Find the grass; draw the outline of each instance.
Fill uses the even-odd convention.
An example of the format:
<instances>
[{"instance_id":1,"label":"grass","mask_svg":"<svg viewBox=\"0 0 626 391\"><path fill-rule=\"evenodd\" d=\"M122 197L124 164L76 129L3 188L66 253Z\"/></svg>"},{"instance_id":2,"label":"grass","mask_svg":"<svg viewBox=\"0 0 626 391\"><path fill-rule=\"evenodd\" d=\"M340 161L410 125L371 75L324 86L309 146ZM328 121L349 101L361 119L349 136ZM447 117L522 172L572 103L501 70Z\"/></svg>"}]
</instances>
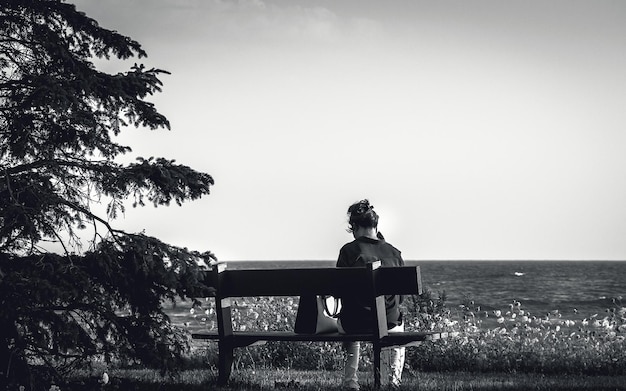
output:
<instances>
[{"instance_id":1,"label":"grass","mask_svg":"<svg viewBox=\"0 0 626 391\"><path fill-rule=\"evenodd\" d=\"M198 391L214 390L219 391L250 390L263 391L268 390L302 391L325 390L341 390L341 373L337 371L297 371L281 369L275 370L253 370L247 369L234 372L228 386L216 386L216 371L211 369L199 370L185 370L173 376L161 376L157 371L148 369L126 370L110 370L110 383L100 387L104 390L171 391L175 390ZM438 391L442 390L459 391L470 390L474 391L491 390L569 390L626 390L626 375L614 376L568 375L551 375L519 373L433 372L422 372L406 371L403 376L403 384L399 390ZM373 390L371 373L363 372L361 376L361 386L363 391ZM84 385L80 386L77 380L72 390L89 389L95 383L83 381Z\"/></svg>"}]
</instances>

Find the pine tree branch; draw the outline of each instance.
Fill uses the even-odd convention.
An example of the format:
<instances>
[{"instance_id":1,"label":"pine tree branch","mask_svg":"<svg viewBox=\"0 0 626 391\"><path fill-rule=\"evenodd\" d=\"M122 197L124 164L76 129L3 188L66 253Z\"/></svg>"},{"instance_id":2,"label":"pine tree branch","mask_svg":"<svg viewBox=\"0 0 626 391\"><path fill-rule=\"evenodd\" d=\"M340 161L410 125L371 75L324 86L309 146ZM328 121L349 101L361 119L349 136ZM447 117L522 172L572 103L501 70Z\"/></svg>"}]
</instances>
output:
<instances>
[{"instance_id":1,"label":"pine tree branch","mask_svg":"<svg viewBox=\"0 0 626 391\"><path fill-rule=\"evenodd\" d=\"M6 167L4 170L6 176L34 170L35 169L43 167L52 167L54 166L70 168L80 168L95 171L96 168L102 168L112 163L106 160L100 161L94 161L86 160L73 162L68 160L50 159L46 159L11 167Z\"/></svg>"},{"instance_id":2,"label":"pine tree branch","mask_svg":"<svg viewBox=\"0 0 626 391\"><path fill-rule=\"evenodd\" d=\"M125 231L113 228L108 221L96 215L89 210L81 206L64 199L58 198L57 201L61 204L65 205L85 215L92 220L98 221L106 227L109 232L113 235L114 239L116 234L129 235Z\"/></svg>"}]
</instances>

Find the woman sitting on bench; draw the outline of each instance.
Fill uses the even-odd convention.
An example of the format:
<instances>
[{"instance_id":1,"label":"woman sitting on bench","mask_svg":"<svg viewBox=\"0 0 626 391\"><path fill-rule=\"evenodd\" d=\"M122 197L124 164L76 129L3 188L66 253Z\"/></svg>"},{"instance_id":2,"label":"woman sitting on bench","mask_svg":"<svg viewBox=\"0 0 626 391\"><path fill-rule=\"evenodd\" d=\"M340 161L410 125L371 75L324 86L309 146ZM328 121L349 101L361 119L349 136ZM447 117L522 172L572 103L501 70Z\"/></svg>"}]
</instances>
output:
<instances>
[{"instance_id":1,"label":"woman sitting on bench","mask_svg":"<svg viewBox=\"0 0 626 391\"><path fill-rule=\"evenodd\" d=\"M349 224L349 230L353 235L355 240L346 244L341 248L336 267L362 267L369 263L380 260L383 267L403 266L404 262L398 249L385 241L383 236L377 229L379 217L366 198L350 206L348 210ZM338 322L339 333L356 333L373 331L365 328L371 323L372 314L369 299L356 296L343 296L342 301L342 307ZM399 386L405 357L405 348L401 347L384 349L381 353L381 381L383 385L389 383L393 386ZM360 342L345 342L346 359L344 373L343 386L352 390L359 390L357 374L358 369L360 346ZM397 295L385 296L386 312L389 332L400 332L404 331L399 305L403 298Z\"/></svg>"}]
</instances>

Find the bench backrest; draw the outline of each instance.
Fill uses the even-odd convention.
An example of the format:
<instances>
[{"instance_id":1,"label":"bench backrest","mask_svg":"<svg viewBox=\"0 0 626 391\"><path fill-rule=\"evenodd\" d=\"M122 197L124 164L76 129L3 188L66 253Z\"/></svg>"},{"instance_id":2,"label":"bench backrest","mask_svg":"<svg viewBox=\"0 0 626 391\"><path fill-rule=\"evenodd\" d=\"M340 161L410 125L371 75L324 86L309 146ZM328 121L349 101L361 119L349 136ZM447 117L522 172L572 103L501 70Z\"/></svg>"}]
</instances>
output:
<instances>
[{"instance_id":1,"label":"bench backrest","mask_svg":"<svg viewBox=\"0 0 626 391\"><path fill-rule=\"evenodd\" d=\"M346 294L357 295L367 295L373 293L377 295L394 294L420 294L422 285L419 266L408 266L387 268L383 267L376 268L373 273L375 292L368 283L371 273L366 267L360 268L305 268L283 269L251 269L231 270L226 268L224 264L220 264L206 276L205 284L216 288L218 297L285 296L299 296L308 294L329 295L340 297Z\"/></svg>"},{"instance_id":2,"label":"bench backrest","mask_svg":"<svg viewBox=\"0 0 626 391\"><path fill-rule=\"evenodd\" d=\"M406 295L423 293L419 266L381 267L380 260L361 268L310 268L276 269L252 269L228 270L225 264L218 264L206 275L205 284L216 289L216 303L218 318L218 332L220 336L232 335L232 329L229 297L278 296L330 295L341 297L347 294L371 298L375 324L374 331L381 337L387 334L384 295Z\"/></svg>"}]
</instances>

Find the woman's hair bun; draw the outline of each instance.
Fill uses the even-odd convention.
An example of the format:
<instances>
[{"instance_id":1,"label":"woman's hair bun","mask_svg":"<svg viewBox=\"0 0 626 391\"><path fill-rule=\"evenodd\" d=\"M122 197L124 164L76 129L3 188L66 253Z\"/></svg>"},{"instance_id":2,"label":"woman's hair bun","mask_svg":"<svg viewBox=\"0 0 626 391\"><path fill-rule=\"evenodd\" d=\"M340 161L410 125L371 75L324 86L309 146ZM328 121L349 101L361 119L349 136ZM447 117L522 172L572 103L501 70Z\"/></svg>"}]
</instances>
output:
<instances>
[{"instance_id":1,"label":"woman's hair bun","mask_svg":"<svg viewBox=\"0 0 626 391\"><path fill-rule=\"evenodd\" d=\"M349 223L350 227L349 230L352 231L358 226L366 228L376 228L378 223L378 216L373 209L373 204L372 206L366 198L351 205L348 210Z\"/></svg>"}]
</instances>

